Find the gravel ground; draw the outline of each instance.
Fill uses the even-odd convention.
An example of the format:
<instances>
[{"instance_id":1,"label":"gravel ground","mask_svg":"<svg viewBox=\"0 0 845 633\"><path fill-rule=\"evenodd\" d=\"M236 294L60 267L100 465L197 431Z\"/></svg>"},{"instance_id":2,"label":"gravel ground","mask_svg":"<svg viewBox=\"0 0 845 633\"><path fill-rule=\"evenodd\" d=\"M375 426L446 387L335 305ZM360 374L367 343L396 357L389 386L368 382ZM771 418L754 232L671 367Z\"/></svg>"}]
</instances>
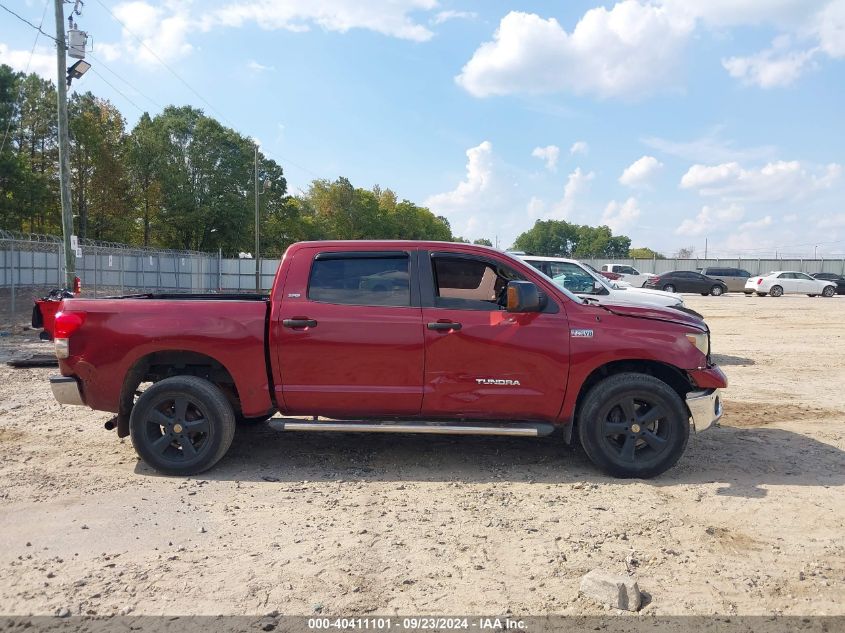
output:
<instances>
[{"instance_id":1,"label":"gravel ground","mask_svg":"<svg viewBox=\"0 0 845 633\"><path fill-rule=\"evenodd\" d=\"M679 466L652 481L617 481L597 474L580 451L561 446L558 439L279 434L265 427L239 429L227 458L201 478L161 478L137 460L130 443L101 428L109 414L54 404L46 378L56 369L0 369L0 614L263 614L274 610L290 614L603 614L606 608L578 595L580 577L594 568L635 573L648 601L641 614L845 614L845 496L845 415L840 394L845 381L845 299L728 297L688 297L688 305L704 314L712 328L714 355L730 377L722 426L692 438ZM50 350L31 332L18 332L0 338L0 361L20 353Z\"/></svg>"}]
</instances>

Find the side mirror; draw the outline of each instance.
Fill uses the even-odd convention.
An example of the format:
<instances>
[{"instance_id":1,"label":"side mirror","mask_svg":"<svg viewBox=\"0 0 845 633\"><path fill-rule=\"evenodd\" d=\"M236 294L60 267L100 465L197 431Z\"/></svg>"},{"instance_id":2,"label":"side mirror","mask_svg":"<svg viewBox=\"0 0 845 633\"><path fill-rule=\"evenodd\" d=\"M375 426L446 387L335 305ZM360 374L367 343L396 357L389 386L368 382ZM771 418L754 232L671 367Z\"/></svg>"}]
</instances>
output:
<instances>
[{"instance_id":1,"label":"side mirror","mask_svg":"<svg viewBox=\"0 0 845 633\"><path fill-rule=\"evenodd\" d=\"M506 307L508 312L522 313L523 312L539 312L543 309L539 290L534 283L527 281L510 281L507 286L507 303Z\"/></svg>"},{"instance_id":2,"label":"side mirror","mask_svg":"<svg viewBox=\"0 0 845 633\"><path fill-rule=\"evenodd\" d=\"M593 288L596 292L601 291L604 287L600 282L596 280L593 284Z\"/></svg>"}]
</instances>

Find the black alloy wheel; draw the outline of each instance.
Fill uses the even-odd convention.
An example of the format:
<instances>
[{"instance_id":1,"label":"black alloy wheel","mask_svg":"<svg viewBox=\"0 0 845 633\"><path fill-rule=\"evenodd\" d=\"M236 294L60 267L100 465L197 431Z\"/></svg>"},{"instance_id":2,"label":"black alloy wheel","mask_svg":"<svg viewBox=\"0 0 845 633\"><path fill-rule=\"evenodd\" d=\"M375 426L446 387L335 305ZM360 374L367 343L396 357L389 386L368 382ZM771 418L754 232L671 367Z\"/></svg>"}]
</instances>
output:
<instances>
[{"instance_id":1,"label":"black alloy wheel","mask_svg":"<svg viewBox=\"0 0 845 633\"><path fill-rule=\"evenodd\" d=\"M232 442L235 426L234 415L230 404L221 390L212 383L194 376L177 376L160 381L150 387L141 395L133 408L130 418L130 433L133 445L141 458L154 469L165 474L176 475L188 475L198 473L208 469L221 459Z\"/></svg>"}]
</instances>

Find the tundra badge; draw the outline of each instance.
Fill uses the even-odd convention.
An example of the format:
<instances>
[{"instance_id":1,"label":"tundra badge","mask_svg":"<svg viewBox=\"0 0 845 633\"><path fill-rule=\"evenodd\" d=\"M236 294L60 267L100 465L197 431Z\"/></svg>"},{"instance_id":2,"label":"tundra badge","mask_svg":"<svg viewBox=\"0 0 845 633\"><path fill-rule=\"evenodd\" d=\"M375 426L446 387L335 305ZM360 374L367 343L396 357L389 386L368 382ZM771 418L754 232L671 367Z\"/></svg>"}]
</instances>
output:
<instances>
[{"instance_id":1,"label":"tundra badge","mask_svg":"<svg viewBox=\"0 0 845 633\"><path fill-rule=\"evenodd\" d=\"M493 385L512 386L522 386L519 380L502 379L486 378L476 378L477 384Z\"/></svg>"}]
</instances>

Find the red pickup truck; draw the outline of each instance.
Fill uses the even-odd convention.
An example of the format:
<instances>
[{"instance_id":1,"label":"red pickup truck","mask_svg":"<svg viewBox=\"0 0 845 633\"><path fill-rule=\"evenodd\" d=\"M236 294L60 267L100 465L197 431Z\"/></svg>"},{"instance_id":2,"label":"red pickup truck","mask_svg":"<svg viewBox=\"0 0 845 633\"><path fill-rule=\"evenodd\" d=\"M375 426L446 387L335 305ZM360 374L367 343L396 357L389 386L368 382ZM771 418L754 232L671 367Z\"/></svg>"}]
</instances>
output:
<instances>
[{"instance_id":1,"label":"red pickup truck","mask_svg":"<svg viewBox=\"0 0 845 633\"><path fill-rule=\"evenodd\" d=\"M50 378L56 400L118 414L105 427L130 438L141 459L165 474L190 475L208 469L224 456L232 441L237 422L263 421L280 412L271 425L284 431L383 432L539 436L556 433L569 443L576 432L588 456L601 470L619 477L652 477L675 465L686 447L691 425L696 432L710 427L723 413L718 390L727 386L726 377L710 360L709 330L701 319L679 309L598 303L576 297L524 262L494 249L466 244L406 241L333 241L297 243L288 249L278 269L270 295L140 295L112 299L66 299L55 322L55 346L62 376Z\"/></svg>"}]
</instances>

